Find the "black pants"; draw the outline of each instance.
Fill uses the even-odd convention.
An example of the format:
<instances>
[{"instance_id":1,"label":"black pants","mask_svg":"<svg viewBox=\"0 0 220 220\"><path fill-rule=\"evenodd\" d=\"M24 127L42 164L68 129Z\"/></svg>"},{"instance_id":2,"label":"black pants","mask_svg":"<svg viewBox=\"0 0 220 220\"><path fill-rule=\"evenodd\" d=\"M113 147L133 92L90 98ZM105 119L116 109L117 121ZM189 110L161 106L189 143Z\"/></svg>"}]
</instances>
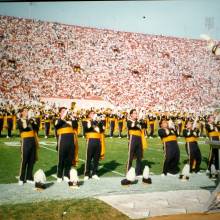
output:
<instances>
[{"instance_id":1,"label":"black pants","mask_svg":"<svg viewBox=\"0 0 220 220\"><path fill-rule=\"evenodd\" d=\"M217 148L213 148L211 145L210 147L209 159L208 164L208 168L211 172L211 165L214 164L216 169L218 170L220 169L219 164L219 157L218 150ZM219 141L219 138L217 137L211 137L211 139L209 140L214 141Z\"/></svg>"},{"instance_id":2,"label":"black pants","mask_svg":"<svg viewBox=\"0 0 220 220\"><path fill-rule=\"evenodd\" d=\"M127 172L128 172L132 165L133 159L136 158L136 167L135 169L136 175L141 175L142 173L142 169L141 164L143 153L141 137L133 135L130 135L130 139L128 149L129 150L128 155Z\"/></svg>"},{"instance_id":3,"label":"black pants","mask_svg":"<svg viewBox=\"0 0 220 220\"><path fill-rule=\"evenodd\" d=\"M85 138L85 132L87 124L87 122L86 121L82 121L82 134Z\"/></svg>"},{"instance_id":4,"label":"black pants","mask_svg":"<svg viewBox=\"0 0 220 220\"><path fill-rule=\"evenodd\" d=\"M33 180L33 170L34 164L36 160L36 144L35 139L34 137L30 137L28 138L24 138L22 142L21 151L21 159L20 176L20 180L24 181L27 180Z\"/></svg>"},{"instance_id":5,"label":"black pants","mask_svg":"<svg viewBox=\"0 0 220 220\"><path fill-rule=\"evenodd\" d=\"M150 124L150 132L149 136L153 137L154 133L154 124Z\"/></svg>"},{"instance_id":6,"label":"black pants","mask_svg":"<svg viewBox=\"0 0 220 220\"><path fill-rule=\"evenodd\" d=\"M13 120L14 119L10 118L8 119L7 120L8 132L8 136L11 137L11 133L13 128Z\"/></svg>"},{"instance_id":7,"label":"black pants","mask_svg":"<svg viewBox=\"0 0 220 220\"><path fill-rule=\"evenodd\" d=\"M178 145L176 141L170 141L165 144L164 149L165 158L163 168L163 172L166 176L167 173L175 174L179 172L179 168L178 165L180 157L180 151Z\"/></svg>"},{"instance_id":8,"label":"black pants","mask_svg":"<svg viewBox=\"0 0 220 220\"><path fill-rule=\"evenodd\" d=\"M58 155L59 157L57 169L57 176L58 178L62 178L64 176L69 177L73 159L74 159L75 146L74 145L74 135L72 134L63 134L58 137Z\"/></svg>"},{"instance_id":9,"label":"black pants","mask_svg":"<svg viewBox=\"0 0 220 220\"><path fill-rule=\"evenodd\" d=\"M100 139L90 138L87 142L86 162L85 167L85 176L97 175L98 168L99 162L101 151L101 144ZM92 165L92 161L93 163L93 168Z\"/></svg>"},{"instance_id":10,"label":"black pants","mask_svg":"<svg viewBox=\"0 0 220 220\"><path fill-rule=\"evenodd\" d=\"M49 136L50 128L50 122L45 122L45 136Z\"/></svg>"},{"instance_id":11,"label":"black pants","mask_svg":"<svg viewBox=\"0 0 220 220\"><path fill-rule=\"evenodd\" d=\"M113 136L115 125L115 121L110 121L110 137L114 137Z\"/></svg>"},{"instance_id":12,"label":"black pants","mask_svg":"<svg viewBox=\"0 0 220 220\"><path fill-rule=\"evenodd\" d=\"M1 137L1 133L3 129L3 122L4 122L3 118L1 119L0 120L0 135Z\"/></svg>"},{"instance_id":13,"label":"black pants","mask_svg":"<svg viewBox=\"0 0 220 220\"><path fill-rule=\"evenodd\" d=\"M38 135L40 127L40 122L41 124L40 118L36 118L36 121L37 125L35 130L36 130L37 135Z\"/></svg>"},{"instance_id":14,"label":"black pants","mask_svg":"<svg viewBox=\"0 0 220 220\"><path fill-rule=\"evenodd\" d=\"M197 172L200 170L201 158L201 153L197 142L188 142L190 143L186 143L186 151L189 156L189 162L190 168L190 172L194 171Z\"/></svg>"},{"instance_id":15,"label":"black pants","mask_svg":"<svg viewBox=\"0 0 220 220\"><path fill-rule=\"evenodd\" d=\"M118 122L119 136L120 137L122 137L122 134L123 122Z\"/></svg>"}]
</instances>

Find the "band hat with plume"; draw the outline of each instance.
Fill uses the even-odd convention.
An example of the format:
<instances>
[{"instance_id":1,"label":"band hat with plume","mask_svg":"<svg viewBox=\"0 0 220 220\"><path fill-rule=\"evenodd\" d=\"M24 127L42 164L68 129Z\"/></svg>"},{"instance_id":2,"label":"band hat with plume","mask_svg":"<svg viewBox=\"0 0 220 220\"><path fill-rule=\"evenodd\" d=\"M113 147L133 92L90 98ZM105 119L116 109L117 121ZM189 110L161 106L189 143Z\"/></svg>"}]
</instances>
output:
<instances>
[{"instance_id":1,"label":"band hat with plume","mask_svg":"<svg viewBox=\"0 0 220 220\"><path fill-rule=\"evenodd\" d=\"M136 178L135 170L132 166L127 173L126 175L126 179L132 182L134 182Z\"/></svg>"},{"instance_id":2,"label":"band hat with plume","mask_svg":"<svg viewBox=\"0 0 220 220\"><path fill-rule=\"evenodd\" d=\"M182 173L179 177L179 179L184 180L189 180L190 171L190 167L189 164L185 164L182 170Z\"/></svg>"},{"instance_id":3,"label":"band hat with plume","mask_svg":"<svg viewBox=\"0 0 220 220\"><path fill-rule=\"evenodd\" d=\"M40 169L36 171L34 175L34 180L35 182L46 183L46 176L42 169Z\"/></svg>"},{"instance_id":4,"label":"band hat with plume","mask_svg":"<svg viewBox=\"0 0 220 220\"><path fill-rule=\"evenodd\" d=\"M143 177L142 182L147 184L151 184L152 182L151 178L150 177L150 170L148 166L145 166L143 173Z\"/></svg>"},{"instance_id":5,"label":"band hat with plume","mask_svg":"<svg viewBox=\"0 0 220 220\"><path fill-rule=\"evenodd\" d=\"M39 170L35 172L34 177L35 187L36 189L41 191L42 190L46 189L47 188L46 183L46 176L42 169L39 169Z\"/></svg>"},{"instance_id":6,"label":"band hat with plume","mask_svg":"<svg viewBox=\"0 0 220 220\"><path fill-rule=\"evenodd\" d=\"M71 168L70 173L70 182L72 182L77 183L79 180L77 170L73 168Z\"/></svg>"}]
</instances>

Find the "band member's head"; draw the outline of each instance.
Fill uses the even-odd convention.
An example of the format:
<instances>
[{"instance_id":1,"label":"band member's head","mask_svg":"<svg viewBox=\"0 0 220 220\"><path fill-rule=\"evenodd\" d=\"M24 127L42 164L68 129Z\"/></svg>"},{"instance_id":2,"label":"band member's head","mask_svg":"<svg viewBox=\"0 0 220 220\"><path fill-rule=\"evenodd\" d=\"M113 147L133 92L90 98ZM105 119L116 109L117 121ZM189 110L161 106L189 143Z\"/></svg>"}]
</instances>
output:
<instances>
[{"instance_id":1,"label":"band member's head","mask_svg":"<svg viewBox=\"0 0 220 220\"><path fill-rule=\"evenodd\" d=\"M132 109L130 112L130 116L132 120L136 120L138 117L138 115L136 109Z\"/></svg>"},{"instance_id":2,"label":"band member's head","mask_svg":"<svg viewBox=\"0 0 220 220\"><path fill-rule=\"evenodd\" d=\"M162 119L159 124L160 127L164 129L167 129L168 128L168 124L167 120L163 119Z\"/></svg>"},{"instance_id":3,"label":"band member's head","mask_svg":"<svg viewBox=\"0 0 220 220\"><path fill-rule=\"evenodd\" d=\"M93 119L95 115L95 114L94 110L90 110L88 113L88 118Z\"/></svg>"},{"instance_id":4,"label":"band member's head","mask_svg":"<svg viewBox=\"0 0 220 220\"><path fill-rule=\"evenodd\" d=\"M193 121L188 120L186 124L186 128L189 129L191 129L193 125L192 122Z\"/></svg>"},{"instance_id":5,"label":"band member's head","mask_svg":"<svg viewBox=\"0 0 220 220\"><path fill-rule=\"evenodd\" d=\"M59 109L59 113L61 118L65 117L65 116L67 113L67 108L65 107L60 107Z\"/></svg>"},{"instance_id":6,"label":"band member's head","mask_svg":"<svg viewBox=\"0 0 220 220\"><path fill-rule=\"evenodd\" d=\"M208 118L208 123L213 123L214 121L214 116L213 115L209 115Z\"/></svg>"},{"instance_id":7,"label":"band member's head","mask_svg":"<svg viewBox=\"0 0 220 220\"><path fill-rule=\"evenodd\" d=\"M28 108L27 107L23 107L20 111L20 117L23 118L27 118L28 116Z\"/></svg>"}]
</instances>

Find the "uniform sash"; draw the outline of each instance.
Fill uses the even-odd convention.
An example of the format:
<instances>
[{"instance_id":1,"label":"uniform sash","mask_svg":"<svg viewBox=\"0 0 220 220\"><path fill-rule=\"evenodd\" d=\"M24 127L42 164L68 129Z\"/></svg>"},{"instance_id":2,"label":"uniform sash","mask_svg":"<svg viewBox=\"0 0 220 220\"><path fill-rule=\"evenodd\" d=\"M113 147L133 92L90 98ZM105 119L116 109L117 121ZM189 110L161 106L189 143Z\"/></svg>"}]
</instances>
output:
<instances>
[{"instance_id":1,"label":"uniform sash","mask_svg":"<svg viewBox=\"0 0 220 220\"><path fill-rule=\"evenodd\" d=\"M213 132L209 132L208 136L209 134L209 137L220 137L220 132L216 131L211 131Z\"/></svg>"},{"instance_id":2,"label":"uniform sash","mask_svg":"<svg viewBox=\"0 0 220 220\"><path fill-rule=\"evenodd\" d=\"M144 132L144 130L129 130L129 135L132 135L141 137L142 143L142 147L143 149L147 149L148 148L148 144L145 137Z\"/></svg>"},{"instance_id":3,"label":"uniform sash","mask_svg":"<svg viewBox=\"0 0 220 220\"><path fill-rule=\"evenodd\" d=\"M32 131L25 131L21 132L20 137L21 135L22 142L25 138L34 137L36 145L36 162L38 159L38 154L39 144L37 135L35 131L31 130Z\"/></svg>"},{"instance_id":4,"label":"uniform sash","mask_svg":"<svg viewBox=\"0 0 220 220\"><path fill-rule=\"evenodd\" d=\"M86 138L87 140L92 139L99 139L101 144L101 150L100 159L103 160L105 155L105 138L104 133L89 132L87 133L86 134Z\"/></svg>"},{"instance_id":5,"label":"uniform sash","mask_svg":"<svg viewBox=\"0 0 220 220\"><path fill-rule=\"evenodd\" d=\"M185 138L186 142L196 142L198 139L199 138L193 137L187 137Z\"/></svg>"},{"instance_id":6,"label":"uniform sash","mask_svg":"<svg viewBox=\"0 0 220 220\"><path fill-rule=\"evenodd\" d=\"M167 142L173 141L177 141L177 139L175 135L170 135L170 136L162 138L162 142L165 144Z\"/></svg>"}]
</instances>

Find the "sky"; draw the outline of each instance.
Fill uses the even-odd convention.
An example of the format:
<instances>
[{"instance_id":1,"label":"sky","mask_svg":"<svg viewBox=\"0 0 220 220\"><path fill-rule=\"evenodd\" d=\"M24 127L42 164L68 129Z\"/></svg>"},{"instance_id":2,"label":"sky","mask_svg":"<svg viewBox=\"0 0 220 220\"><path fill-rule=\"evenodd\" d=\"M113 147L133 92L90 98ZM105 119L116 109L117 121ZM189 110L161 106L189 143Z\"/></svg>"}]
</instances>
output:
<instances>
[{"instance_id":1,"label":"sky","mask_svg":"<svg viewBox=\"0 0 220 220\"><path fill-rule=\"evenodd\" d=\"M57 22L65 24L77 25L87 27L91 27L121 31L132 32L161 35L167 36L182 37L193 39L200 39L200 34L208 34L214 39L220 40L220 0L165 0L161 1L86 1L64 2L14 2L0 3L0 15L4 15L27 18L48 21Z\"/></svg>"}]
</instances>

